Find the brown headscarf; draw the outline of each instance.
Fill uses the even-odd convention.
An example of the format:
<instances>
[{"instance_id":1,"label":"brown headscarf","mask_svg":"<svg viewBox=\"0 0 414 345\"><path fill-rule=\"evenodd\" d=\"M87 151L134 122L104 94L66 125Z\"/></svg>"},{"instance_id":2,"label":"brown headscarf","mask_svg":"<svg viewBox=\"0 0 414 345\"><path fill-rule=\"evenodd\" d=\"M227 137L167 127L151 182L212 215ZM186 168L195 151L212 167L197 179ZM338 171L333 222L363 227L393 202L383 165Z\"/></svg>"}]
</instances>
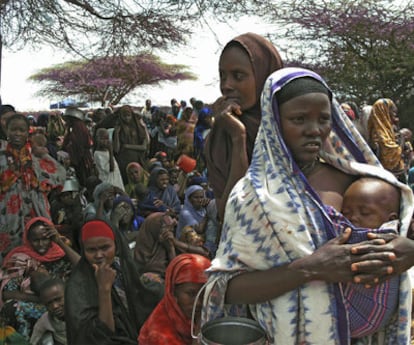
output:
<instances>
[{"instance_id":1,"label":"brown headscarf","mask_svg":"<svg viewBox=\"0 0 414 345\"><path fill-rule=\"evenodd\" d=\"M247 153L250 163L254 144L261 118L260 99L264 84L268 76L275 71L283 67L283 63L277 50L270 41L259 35L252 33L245 33L229 41L223 49L222 53L228 48L237 45L244 49L247 53L252 64L256 83L256 103L252 108L243 111L243 114L239 118L246 128L247 136ZM230 168L232 146L230 137L224 132L222 128L214 126L206 140L205 152L209 181L216 197L221 197L227 181Z\"/></svg>"},{"instance_id":2,"label":"brown headscarf","mask_svg":"<svg viewBox=\"0 0 414 345\"><path fill-rule=\"evenodd\" d=\"M146 217L145 221L143 222L136 238L136 246L134 250L134 257L140 268L141 273L149 272L158 273L164 278L167 266L172 259L171 254L163 243L159 241L159 237L164 228L162 224L171 223L171 217L162 212L155 212Z\"/></svg>"}]
</instances>

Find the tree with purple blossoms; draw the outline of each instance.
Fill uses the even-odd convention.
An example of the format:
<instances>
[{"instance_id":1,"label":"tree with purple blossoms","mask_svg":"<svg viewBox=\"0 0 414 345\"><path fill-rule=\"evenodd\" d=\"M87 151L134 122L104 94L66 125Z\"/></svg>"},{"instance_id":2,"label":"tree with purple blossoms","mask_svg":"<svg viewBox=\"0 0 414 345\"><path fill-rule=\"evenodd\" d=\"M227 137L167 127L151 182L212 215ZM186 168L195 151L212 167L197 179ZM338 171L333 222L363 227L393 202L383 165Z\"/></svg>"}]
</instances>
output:
<instances>
[{"instance_id":1,"label":"tree with purple blossoms","mask_svg":"<svg viewBox=\"0 0 414 345\"><path fill-rule=\"evenodd\" d=\"M58 96L62 97L77 96L81 99L88 102L98 102L103 105L107 102L114 105L118 104L122 98L140 86L156 85L164 81L196 80L196 77L185 69L186 66L174 64L168 64L164 63L157 57L149 53L144 53L136 56L120 57L106 57L96 58L90 61L74 61L44 69L29 78L33 81L40 82L45 84L39 93L43 96Z\"/></svg>"},{"instance_id":2,"label":"tree with purple blossoms","mask_svg":"<svg viewBox=\"0 0 414 345\"><path fill-rule=\"evenodd\" d=\"M409 122L408 111L414 102L414 6L413 0L403 1L354 0L294 0L287 3L270 4L267 13L269 22L272 18L278 29L276 34L271 35L275 42L281 42L278 46L284 53L288 65L307 67L316 71L324 77L341 100L352 100L360 104L365 101L371 104L377 99L383 97L391 98L398 104L402 121Z\"/></svg>"},{"instance_id":3,"label":"tree with purple blossoms","mask_svg":"<svg viewBox=\"0 0 414 345\"><path fill-rule=\"evenodd\" d=\"M3 47L11 51L17 51L28 46L38 49L46 45L51 46L58 50L67 52L90 60L98 56L125 56L134 55L153 48L166 51L177 46L184 47L195 27L203 23L212 28L212 19L219 21L225 21L236 16L240 13L251 13L254 7L250 7L250 0L240 0L229 3L218 0L182 0L178 1L166 0L54 0L0 0L0 81L1 79L1 60Z\"/></svg>"}]
</instances>

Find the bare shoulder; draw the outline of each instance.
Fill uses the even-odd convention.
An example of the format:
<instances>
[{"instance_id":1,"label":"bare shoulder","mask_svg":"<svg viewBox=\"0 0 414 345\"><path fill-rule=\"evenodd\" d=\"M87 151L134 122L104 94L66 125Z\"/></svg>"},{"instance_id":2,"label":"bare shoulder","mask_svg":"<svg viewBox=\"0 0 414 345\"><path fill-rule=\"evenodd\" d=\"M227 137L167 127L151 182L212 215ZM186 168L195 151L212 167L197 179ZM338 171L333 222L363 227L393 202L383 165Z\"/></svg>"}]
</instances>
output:
<instances>
[{"instance_id":1,"label":"bare shoulder","mask_svg":"<svg viewBox=\"0 0 414 345\"><path fill-rule=\"evenodd\" d=\"M334 207L338 210L340 210L342 206L342 201L344 192L353 181L359 177L353 175L347 174L335 168L330 165L322 163L319 168L313 174L308 177L308 180L310 184L317 193L321 199L323 203Z\"/></svg>"}]
</instances>

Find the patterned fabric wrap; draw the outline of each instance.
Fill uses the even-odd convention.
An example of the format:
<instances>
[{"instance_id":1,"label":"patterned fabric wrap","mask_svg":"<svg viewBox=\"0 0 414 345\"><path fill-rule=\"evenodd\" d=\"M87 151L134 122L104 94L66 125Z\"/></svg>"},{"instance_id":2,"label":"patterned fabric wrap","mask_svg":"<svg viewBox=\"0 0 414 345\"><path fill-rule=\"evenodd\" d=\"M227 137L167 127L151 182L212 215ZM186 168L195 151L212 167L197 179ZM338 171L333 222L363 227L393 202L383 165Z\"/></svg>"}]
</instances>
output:
<instances>
[{"instance_id":1,"label":"patterned fabric wrap","mask_svg":"<svg viewBox=\"0 0 414 345\"><path fill-rule=\"evenodd\" d=\"M281 136L278 106L273 95L285 84L294 78L309 76L324 82L317 74L307 70L295 68L285 68L270 75L265 85L262 97L262 118L255 144L252 161L247 173L234 187L227 202L222 235L218 250L212 264L204 298L203 323L221 317L227 313L240 313L246 310L241 306L230 306L223 304L228 281L241 272L255 270L264 270L288 264L296 259L311 255L314 251L336 235L334 228L321 202L294 161ZM342 293L338 284L329 284L322 281L312 281L269 301L248 306L249 312L266 331L270 344L294 345L299 344L323 344L327 345L350 344L349 324ZM412 212L412 194L406 185L399 183L392 174L382 168L377 159L356 129L334 100L332 104L332 130L319 155L324 161L349 174L381 177L391 181L401 189L401 234L406 235ZM386 344L407 344L409 337L410 282L407 275L403 273L400 277L399 305L398 314L386 328L384 338ZM356 344L363 344L366 338L361 338ZM381 342L373 340L372 344Z\"/></svg>"},{"instance_id":2,"label":"patterned fabric wrap","mask_svg":"<svg viewBox=\"0 0 414 345\"><path fill-rule=\"evenodd\" d=\"M357 338L372 334L387 324L396 310L398 303L399 277L394 275L392 278L374 287L367 288L360 284L354 284L350 283L342 285L346 308L349 314L349 321L351 336ZM383 224L379 229L356 228L341 213L336 211L333 207L326 206L327 212L333 223L338 235L344 231L348 227L352 228L351 237L347 243L358 243L367 240L367 232L380 233L391 233L398 234L398 220L391 221Z\"/></svg>"},{"instance_id":3,"label":"patterned fabric wrap","mask_svg":"<svg viewBox=\"0 0 414 345\"><path fill-rule=\"evenodd\" d=\"M49 154L40 158L32 154L30 144L27 144L18 151L14 150L9 143L6 150L0 150L0 260L0 264L7 253L12 249L22 244L23 233L26 223L34 217L39 216L45 217L50 219L50 206L48 198L48 193L54 188L62 188L66 177L66 173L64 167L57 162Z\"/></svg>"}]
</instances>

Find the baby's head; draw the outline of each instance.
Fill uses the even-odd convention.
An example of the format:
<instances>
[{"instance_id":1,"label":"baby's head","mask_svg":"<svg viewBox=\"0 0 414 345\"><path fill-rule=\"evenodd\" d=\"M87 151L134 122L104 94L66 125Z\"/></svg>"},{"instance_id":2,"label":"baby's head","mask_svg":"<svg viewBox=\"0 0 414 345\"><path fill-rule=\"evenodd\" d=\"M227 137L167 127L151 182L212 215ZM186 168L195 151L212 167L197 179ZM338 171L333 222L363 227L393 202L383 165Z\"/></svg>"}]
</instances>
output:
<instances>
[{"instance_id":1,"label":"baby's head","mask_svg":"<svg viewBox=\"0 0 414 345\"><path fill-rule=\"evenodd\" d=\"M343 200L342 212L347 219L352 222L355 226L374 229L379 227L385 222L399 218L400 200L400 193L398 188L379 178L362 177L351 184L345 192Z\"/></svg>"}]
</instances>

